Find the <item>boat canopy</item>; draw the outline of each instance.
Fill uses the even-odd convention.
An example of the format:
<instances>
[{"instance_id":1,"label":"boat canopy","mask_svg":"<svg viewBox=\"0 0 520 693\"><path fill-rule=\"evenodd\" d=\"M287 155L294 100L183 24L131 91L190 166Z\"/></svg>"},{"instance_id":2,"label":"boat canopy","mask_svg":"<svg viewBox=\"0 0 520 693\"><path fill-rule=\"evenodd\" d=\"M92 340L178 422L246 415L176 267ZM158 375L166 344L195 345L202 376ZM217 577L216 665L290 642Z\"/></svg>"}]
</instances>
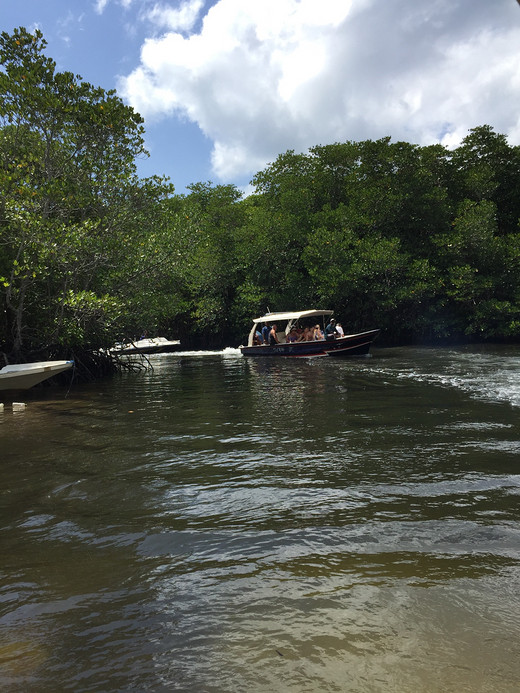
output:
<instances>
[{"instance_id":1,"label":"boat canopy","mask_svg":"<svg viewBox=\"0 0 520 693\"><path fill-rule=\"evenodd\" d=\"M312 317L330 316L335 311L329 310L304 310L306 311L292 312L287 312L269 313L261 317L252 319L254 324L262 323L264 322L273 324L279 321L295 321L303 318Z\"/></svg>"}]
</instances>

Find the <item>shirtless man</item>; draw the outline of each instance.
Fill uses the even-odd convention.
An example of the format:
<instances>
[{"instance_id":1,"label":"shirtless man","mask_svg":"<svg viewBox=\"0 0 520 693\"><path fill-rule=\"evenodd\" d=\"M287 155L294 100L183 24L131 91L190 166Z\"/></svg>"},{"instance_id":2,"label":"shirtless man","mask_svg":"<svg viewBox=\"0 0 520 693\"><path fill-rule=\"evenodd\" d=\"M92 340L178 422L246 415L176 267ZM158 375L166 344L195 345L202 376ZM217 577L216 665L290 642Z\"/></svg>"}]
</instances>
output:
<instances>
[{"instance_id":1,"label":"shirtless man","mask_svg":"<svg viewBox=\"0 0 520 693\"><path fill-rule=\"evenodd\" d=\"M271 346L275 345L279 343L276 332L277 325L273 324L271 329L269 333L269 345Z\"/></svg>"}]
</instances>

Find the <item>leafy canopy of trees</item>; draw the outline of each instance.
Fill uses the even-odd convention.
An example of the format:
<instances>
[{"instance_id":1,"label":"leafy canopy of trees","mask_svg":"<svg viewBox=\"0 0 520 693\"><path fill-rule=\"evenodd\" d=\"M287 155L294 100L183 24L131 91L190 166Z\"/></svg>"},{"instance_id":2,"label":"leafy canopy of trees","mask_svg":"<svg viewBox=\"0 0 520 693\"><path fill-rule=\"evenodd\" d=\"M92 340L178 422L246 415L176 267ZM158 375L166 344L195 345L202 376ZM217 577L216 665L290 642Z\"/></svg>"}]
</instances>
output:
<instances>
[{"instance_id":1,"label":"leafy canopy of trees","mask_svg":"<svg viewBox=\"0 0 520 693\"><path fill-rule=\"evenodd\" d=\"M54 61L44 56L45 41L39 31L31 35L22 29L0 36L0 226L0 283L3 307L0 320L0 340L9 352L35 351L52 347L98 346L116 337L118 332L141 309L131 299L137 295L144 297L155 277L169 263L171 230L169 200L173 190L161 179L138 180L135 170L136 157L144 155L142 118L110 91L96 88L70 73L58 73Z\"/></svg>"},{"instance_id":2,"label":"leafy canopy of trees","mask_svg":"<svg viewBox=\"0 0 520 693\"><path fill-rule=\"evenodd\" d=\"M441 339L518 339L520 335L520 150L487 125L474 128L457 149L450 151L440 145L423 147L389 138L315 146L305 153L285 152L253 178L254 193L244 200L236 186L196 182L178 196L165 178L138 178L135 160L145 155L142 118L112 92L95 87L69 72L57 72L55 62L46 56L44 36L21 29L0 35L0 348L10 360L40 352L53 355L76 349L97 349L144 331L180 337L191 346L235 345L242 341L253 317L266 311L331 306L351 330L381 326L386 343L431 342Z\"/></svg>"}]
</instances>

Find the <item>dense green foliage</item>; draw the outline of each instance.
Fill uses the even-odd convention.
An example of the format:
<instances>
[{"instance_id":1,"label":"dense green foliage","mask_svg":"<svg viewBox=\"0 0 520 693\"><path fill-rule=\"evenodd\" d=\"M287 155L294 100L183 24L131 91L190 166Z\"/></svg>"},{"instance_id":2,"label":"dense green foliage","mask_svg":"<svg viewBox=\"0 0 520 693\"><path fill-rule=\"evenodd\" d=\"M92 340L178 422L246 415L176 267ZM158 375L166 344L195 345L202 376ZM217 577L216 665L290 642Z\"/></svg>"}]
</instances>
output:
<instances>
[{"instance_id":1,"label":"dense green foliage","mask_svg":"<svg viewBox=\"0 0 520 693\"><path fill-rule=\"evenodd\" d=\"M129 299L138 294L142 299L170 253L171 228L168 198L172 191L161 179L139 181L135 173L135 158L144 153L142 119L113 93L92 86L70 73L56 73L54 61L43 56L45 43L39 31L32 35L21 29L10 36L4 33L0 37L0 127L0 275L3 309L0 321L0 340L7 351L14 354L63 347L94 347L111 342L138 314L141 307ZM152 315L155 306L146 306Z\"/></svg>"},{"instance_id":2,"label":"dense green foliage","mask_svg":"<svg viewBox=\"0 0 520 693\"><path fill-rule=\"evenodd\" d=\"M43 35L20 29L0 37L0 349L10 358L42 352L52 355L76 348L99 348L143 331L181 338L190 346L236 345L245 339L252 317L268 310L332 307L348 329L381 327L385 343L520 338L520 150L487 125L474 128L454 152L439 145L425 147L383 139L316 146L302 155L289 150L253 178L253 193L245 199L234 185L192 184L187 195L177 195L164 178L138 179L135 160L144 155L142 119L113 92L94 87L72 73L57 73L55 62L45 56Z\"/></svg>"}]
</instances>

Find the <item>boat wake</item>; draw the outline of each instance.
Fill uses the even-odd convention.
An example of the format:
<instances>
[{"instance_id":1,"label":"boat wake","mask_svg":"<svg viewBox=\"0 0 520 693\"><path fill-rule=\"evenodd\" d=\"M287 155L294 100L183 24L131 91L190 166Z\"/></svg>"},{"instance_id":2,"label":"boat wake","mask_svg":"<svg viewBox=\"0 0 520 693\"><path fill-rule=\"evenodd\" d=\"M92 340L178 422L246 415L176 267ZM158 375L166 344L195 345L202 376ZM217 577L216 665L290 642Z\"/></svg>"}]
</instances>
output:
<instances>
[{"instance_id":1,"label":"boat wake","mask_svg":"<svg viewBox=\"0 0 520 693\"><path fill-rule=\"evenodd\" d=\"M203 350L183 351L179 351L171 353L159 354L154 355L153 358L170 358L186 357L201 358L211 356L216 356L236 358L243 358L239 348L227 347L221 350Z\"/></svg>"},{"instance_id":2,"label":"boat wake","mask_svg":"<svg viewBox=\"0 0 520 693\"><path fill-rule=\"evenodd\" d=\"M375 368L378 372L398 378L456 389L464 392L474 398L489 402L496 402L507 403L515 407L520 407L520 361L516 358L498 357L494 354L453 353L449 365L428 361L428 365L419 363L414 365L401 363L397 368L387 367Z\"/></svg>"}]
</instances>

